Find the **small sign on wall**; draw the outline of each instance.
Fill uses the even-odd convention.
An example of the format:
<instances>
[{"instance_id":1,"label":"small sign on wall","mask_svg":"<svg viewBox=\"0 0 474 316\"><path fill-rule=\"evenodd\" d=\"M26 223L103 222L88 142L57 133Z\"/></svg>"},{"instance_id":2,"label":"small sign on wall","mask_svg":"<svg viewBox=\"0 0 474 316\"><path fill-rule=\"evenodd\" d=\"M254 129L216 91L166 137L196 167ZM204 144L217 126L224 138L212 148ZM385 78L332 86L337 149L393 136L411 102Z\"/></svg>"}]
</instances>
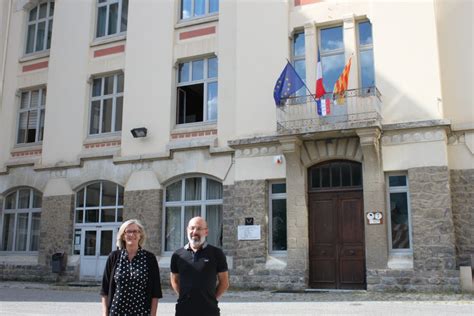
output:
<instances>
[{"instance_id":1,"label":"small sign on wall","mask_svg":"<svg viewBox=\"0 0 474 316\"><path fill-rule=\"evenodd\" d=\"M383 216L382 212L376 211L371 211L373 212L368 212L366 215L367 219L367 223L370 225L379 224L383 224Z\"/></svg>"},{"instance_id":2,"label":"small sign on wall","mask_svg":"<svg viewBox=\"0 0 474 316\"><path fill-rule=\"evenodd\" d=\"M261 238L261 226L259 225L239 225L238 228L238 240L260 240Z\"/></svg>"}]
</instances>

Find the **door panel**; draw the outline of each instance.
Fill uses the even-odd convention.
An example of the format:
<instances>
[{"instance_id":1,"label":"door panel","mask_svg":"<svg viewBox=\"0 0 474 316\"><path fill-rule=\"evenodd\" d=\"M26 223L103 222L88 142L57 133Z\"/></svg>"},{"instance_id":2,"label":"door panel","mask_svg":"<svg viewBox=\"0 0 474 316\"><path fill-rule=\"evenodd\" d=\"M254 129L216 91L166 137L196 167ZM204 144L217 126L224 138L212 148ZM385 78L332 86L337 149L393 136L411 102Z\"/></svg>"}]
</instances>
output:
<instances>
[{"instance_id":1,"label":"door panel","mask_svg":"<svg viewBox=\"0 0 474 316\"><path fill-rule=\"evenodd\" d=\"M362 191L356 191L340 192L326 192L310 193L309 217L310 229L310 288L360 289L365 288L366 283L365 278L364 223L363 214Z\"/></svg>"},{"instance_id":2,"label":"door panel","mask_svg":"<svg viewBox=\"0 0 474 316\"><path fill-rule=\"evenodd\" d=\"M106 261L111 251L115 249L115 237L118 229L114 227L108 227L104 228L98 227L96 228L82 228L82 237L83 239L82 244L80 266L80 276L81 280L101 280L103 271L105 267Z\"/></svg>"}]
</instances>

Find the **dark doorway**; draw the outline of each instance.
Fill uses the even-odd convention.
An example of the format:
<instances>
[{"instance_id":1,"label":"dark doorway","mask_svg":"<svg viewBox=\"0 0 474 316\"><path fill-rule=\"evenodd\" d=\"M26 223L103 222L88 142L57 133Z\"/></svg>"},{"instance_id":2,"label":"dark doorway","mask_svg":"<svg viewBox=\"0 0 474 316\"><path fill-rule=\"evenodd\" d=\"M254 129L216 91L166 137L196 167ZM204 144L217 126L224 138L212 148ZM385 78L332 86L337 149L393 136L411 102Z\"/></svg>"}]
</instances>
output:
<instances>
[{"instance_id":1,"label":"dark doorway","mask_svg":"<svg viewBox=\"0 0 474 316\"><path fill-rule=\"evenodd\" d=\"M358 162L337 161L314 166L309 169L309 235L310 245L309 249L310 263L309 284L310 288L355 289L366 289L365 264L364 223L362 180L361 166Z\"/></svg>"}]
</instances>

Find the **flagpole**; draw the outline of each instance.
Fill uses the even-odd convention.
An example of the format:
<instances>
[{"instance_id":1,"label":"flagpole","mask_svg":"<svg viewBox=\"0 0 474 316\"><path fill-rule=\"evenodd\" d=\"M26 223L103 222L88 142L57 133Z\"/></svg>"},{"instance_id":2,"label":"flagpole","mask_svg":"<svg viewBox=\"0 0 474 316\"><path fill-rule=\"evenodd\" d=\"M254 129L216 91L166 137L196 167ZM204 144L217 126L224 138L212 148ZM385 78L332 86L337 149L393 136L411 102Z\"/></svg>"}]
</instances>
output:
<instances>
[{"instance_id":1,"label":"flagpole","mask_svg":"<svg viewBox=\"0 0 474 316\"><path fill-rule=\"evenodd\" d=\"M305 87L307 91L308 91L310 96L312 97L315 102L317 102L316 98L315 97L311 92L304 81L301 78L298 74L296 70L288 59L287 57L287 61L290 66L291 66L295 73L301 81Z\"/></svg>"}]
</instances>

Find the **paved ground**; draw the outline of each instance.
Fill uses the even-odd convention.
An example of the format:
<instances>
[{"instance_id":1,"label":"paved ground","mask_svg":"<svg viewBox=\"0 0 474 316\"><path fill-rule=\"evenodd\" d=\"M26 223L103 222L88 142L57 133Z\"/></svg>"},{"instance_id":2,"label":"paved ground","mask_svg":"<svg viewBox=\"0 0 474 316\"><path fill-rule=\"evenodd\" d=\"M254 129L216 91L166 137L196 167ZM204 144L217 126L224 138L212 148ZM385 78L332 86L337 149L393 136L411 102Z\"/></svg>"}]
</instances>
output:
<instances>
[{"instance_id":1,"label":"paved ground","mask_svg":"<svg viewBox=\"0 0 474 316\"><path fill-rule=\"evenodd\" d=\"M223 316L230 315L335 315L414 315L418 316L427 315L474 315L474 294L430 294L408 293L369 293L364 291L342 292L275 293L267 291L229 291L223 298L220 305ZM70 287L31 283L1 282L0 287L0 315L100 315L101 309L97 287ZM159 304L159 315L174 315L175 297L170 290L165 290L164 297Z\"/></svg>"}]
</instances>

